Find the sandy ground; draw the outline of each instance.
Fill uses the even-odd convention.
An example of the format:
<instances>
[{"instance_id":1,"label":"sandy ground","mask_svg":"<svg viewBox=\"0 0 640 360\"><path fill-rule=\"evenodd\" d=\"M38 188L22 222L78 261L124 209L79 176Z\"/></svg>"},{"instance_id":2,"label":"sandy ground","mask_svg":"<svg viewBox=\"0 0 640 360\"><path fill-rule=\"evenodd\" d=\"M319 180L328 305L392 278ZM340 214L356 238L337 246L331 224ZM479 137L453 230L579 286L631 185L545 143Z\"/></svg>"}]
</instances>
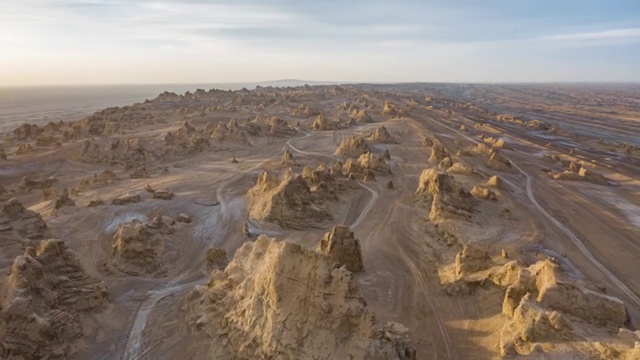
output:
<instances>
[{"instance_id":1,"label":"sandy ground","mask_svg":"<svg viewBox=\"0 0 640 360\"><path fill-rule=\"evenodd\" d=\"M81 134L56 146L38 146L24 154L14 154L21 144L34 143L35 138L6 135L4 145L8 160L0 160L0 183L7 191L5 198L14 197L46 219L53 237L64 240L76 253L87 273L106 282L110 305L102 312L83 315L84 347L70 356L75 359L209 359L206 337L187 328L180 309L184 296L197 285L207 283L206 253L210 247L223 247L230 256L248 239L240 230L245 222L253 235L264 234L312 248L334 224L348 225L360 241L365 272L353 275L364 299L379 320L406 324L418 359L484 359L501 357L498 345L505 317L502 313L503 290L483 286L470 295L450 296L439 274L454 262L464 243L481 243L493 258L504 252L526 264L552 257L571 278L590 281L624 302L629 316L627 327L633 331L640 322L640 281L637 276L640 261L640 130L640 108L623 100L635 97L634 89L616 89L615 94L629 92L628 96L613 102L612 89L478 86L451 88L443 85L363 86L255 90L264 97L252 97L242 91L218 94L208 106L182 98L127 110L132 123L111 134ZM279 160L287 148L295 158L294 172L345 159L333 154L340 141L351 136L367 136L383 125L397 142L369 144L376 155L389 149L391 174L377 174L374 181L355 180L355 184L324 205L333 218L302 229L282 228L276 223L250 219L248 193L264 169L281 175L290 165ZM429 209L414 200L422 170L436 165L427 163L432 148L422 145L425 137L440 141L455 161L474 169L474 174L454 175L467 189L484 184L491 175L499 175L504 185L494 190L498 200L479 200L470 221L456 219L428 220ZM175 218L185 212L193 221L174 225L175 232L166 238L161 258L164 274L134 276L109 268L114 236L122 223L137 219L146 222L158 214ZM212 146L201 151L179 152L162 142L167 131L178 132L186 119L200 135L207 124L250 119L256 116L273 115L292 125L288 134L274 134L263 130L247 135L250 145L231 140L213 140ZM109 162L80 157L84 139L106 143L113 139L145 138L147 176L134 179L118 160ZM109 168L119 177L117 181L88 186L71 195L77 206L54 209L54 200L44 200L41 188L19 188L23 176L58 179L51 187L57 193ZM291 115L298 104L307 104L328 114L331 119L348 119L348 113L337 109L345 100L354 103L363 98L373 122L326 129L312 129L313 116ZM498 150L512 165L510 172L487 168L488 155L457 155L458 150L487 142L485 138L503 139L509 146ZM552 179L548 174L564 172L565 163L546 161L544 155L556 155L567 162L576 161L607 178L606 184ZM511 114L559 128L557 132L497 118L499 114ZM543 345L550 358L562 358L564 342L560 338ZM111 205L111 200L126 193L140 194L143 201L123 206ZM154 199L144 188L149 185L154 189L168 188L175 196L172 200ZM2 252L4 272L21 251ZM385 100L404 110L398 114L381 114ZM104 206L86 207L96 196L106 201ZM513 219L501 218L502 210L509 209ZM457 237L452 241L442 234L442 228ZM559 97L556 93L570 94L571 98ZM391 179L393 188L384 185Z\"/></svg>"}]
</instances>

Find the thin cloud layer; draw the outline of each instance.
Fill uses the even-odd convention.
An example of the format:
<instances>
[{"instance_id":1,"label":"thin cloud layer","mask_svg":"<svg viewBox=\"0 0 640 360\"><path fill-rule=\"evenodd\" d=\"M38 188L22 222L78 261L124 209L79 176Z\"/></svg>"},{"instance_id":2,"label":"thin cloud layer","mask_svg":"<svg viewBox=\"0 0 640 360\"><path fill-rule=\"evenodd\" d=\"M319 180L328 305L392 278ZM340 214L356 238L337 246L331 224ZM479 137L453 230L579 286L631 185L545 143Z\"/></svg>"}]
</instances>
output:
<instances>
[{"instance_id":1,"label":"thin cloud layer","mask_svg":"<svg viewBox=\"0 0 640 360\"><path fill-rule=\"evenodd\" d=\"M574 2L540 1L536 6L496 0L484 2L462 1L453 5L442 1L414 2L377 1L327 2L277 1L149 1L54 0L44 1L6 2L0 16L0 85L75 83L136 83L256 81L283 78L300 78L312 80L371 81L639 81L640 28L634 26L640 18L640 6L626 2L586 1L578 8Z\"/></svg>"}]
</instances>

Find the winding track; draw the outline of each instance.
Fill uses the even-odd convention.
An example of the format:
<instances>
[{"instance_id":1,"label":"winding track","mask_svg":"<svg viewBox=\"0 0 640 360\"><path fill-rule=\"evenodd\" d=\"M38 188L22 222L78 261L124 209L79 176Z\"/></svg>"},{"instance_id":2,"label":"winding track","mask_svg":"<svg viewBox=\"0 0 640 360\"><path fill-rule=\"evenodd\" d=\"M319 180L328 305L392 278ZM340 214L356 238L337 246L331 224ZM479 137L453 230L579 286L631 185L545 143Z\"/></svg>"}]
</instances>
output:
<instances>
[{"instance_id":1,"label":"winding track","mask_svg":"<svg viewBox=\"0 0 640 360\"><path fill-rule=\"evenodd\" d=\"M438 330L442 339L446 352L446 359L456 359L452 350L451 339L444 320L438 311L439 304L436 299L429 296L429 288L427 280L428 276L424 275L429 273L420 261L415 261L404 248L402 243L399 242L398 238L416 238L411 236L407 230L406 226L400 226L398 222L393 222L388 225L393 228L392 234L397 235L390 238L396 243L396 248L399 254L404 260L419 287L425 294L424 298L432 312L438 326ZM433 359L436 360L442 358L440 353L434 348L433 355ZM427 255L428 261L434 264L436 263L434 259ZM414 254L421 254L414 250Z\"/></svg>"},{"instance_id":2,"label":"winding track","mask_svg":"<svg viewBox=\"0 0 640 360\"><path fill-rule=\"evenodd\" d=\"M358 185L372 194L372 198L361 212L359 216L350 226L352 229L358 226L365 218L369 212L375 204L379 196L378 192L358 181ZM294 140L298 140L313 135L310 133L305 133L305 136L290 139L286 142L286 146L295 152L306 155L309 155L326 157L325 154L304 151L297 148L290 143ZM296 130L300 131L297 127Z\"/></svg>"},{"instance_id":3,"label":"winding track","mask_svg":"<svg viewBox=\"0 0 640 360\"><path fill-rule=\"evenodd\" d=\"M529 200L539 212L559 229L563 233L569 238L587 260L592 263L595 267L637 306L640 306L640 297L612 273L608 268L595 258L595 257L578 237L565 225L542 206L535 196L532 184L532 177L509 158L510 163L526 178L526 194ZM440 125L454 132L472 142L477 144L477 140L468 135L461 132L439 121L434 119Z\"/></svg>"},{"instance_id":4,"label":"winding track","mask_svg":"<svg viewBox=\"0 0 640 360\"><path fill-rule=\"evenodd\" d=\"M201 280L180 284L179 283L184 276L180 276L170 281L164 288L156 290L152 290L147 293L149 297L139 306L133 326L130 331L121 358L129 360L136 360L142 358L146 352L141 351L142 333L146 327L148 315L160 300L170 295L180 292L201 282ZM223 185L218 188L216 193L220 204L220 211L223 217L220 223L225 224L230 221L230 217L228 213L228 203L222 196L223 190L235 177L253 170L263 165L264 160L256 165L231 176Z\"/></svg>"},{"instance_id":5,"label":"winding track","mask_svg":"<svg viewBox=\"0 0 640 360\"><path fill-rule=\"evenodd\" d=\"M372 197L365 207L361 212L359 216L350 226L351 230L352 229L358 226L365 218L371 209L372 209L376 202L379 196L378 192L363 184L359 182L358 181L358 185L367 190L372 194Z\"/></svg>"},{"instance_id":6,"label":"winding track","mask_svg":"<svg viewBox=\"0 0 640 360\"><path fill-rule=\"evenodd\" d=\"M294 140L298 140L312 135L311 133L305 133L305 135L304 136L290 139L286 142L286 146L287 146L293 150L293 151L301 154L310 155L319 155L324 156L324 155L316 153L303 151L297 148L290 143Z\"/></svg>"},{"instance_id":7,"label":"winding track","mask_svg":"<svg viewBox=\"0 0 640 360\"><path fill-rule=\"evenodd\" d=\"M145 355L147 351L142 351L142 334L146 327L148 316L153 309L160 300L170 295L180 292L201 282L200 280L182 284L178 284L185 276L180 276L171 280L164 288L156 290L152 290L147 293L148 297L139 307L132 327L129 333L121 358L129 360L135 360L140 359ZM228 209L228 205L223 196L223 188L227 186L236 176L246 173L262 166L265 161L261 161L256 165L240 172L233 176L217 189L217 197L220 202L220 206L223 224L228 223L229 219ZM358 184L373 195L358 217L349 227L353 228L357 227L366 217L375 204L379 196L378 192L359 182ZM292 141L304 138L313 135L306 132L303 136L290 139L285 144L295 152L307 155L311 155L326 156L323 154L315 153L303 151L290 144Z\"/></svg>"},{"instance_id":8,"label":"winding track","mask_svg":"<svg viewBox=\"0 0 640 360\"><path fill-rule=\"evenodd\" d=\"M441 335L444 343L447 355L447 359L452 359L454 358L452 353L449 334L444 323L437 310L437 304L434 304L434 300L427 296L425 298L434 315ZM358 181L358 185L370 192L372 197L362 211L359 216L350 226L351 229L357 227L366 217L377 201L379 196L378 192ZM417 282L425 292L428 288L427 283L423 273L403 249L401 246L398 246L401 255L405 260L409 266ZM324 154L302 151L291 145L292 140L300 139L299 138L289 139L286 144L295 152L308 155L325 156ZM434 359L437 358L438 354L434 352ZM306 133L304 137L309 136L312 134Z\"/></svg>"},{"instance_id":9,"label":"winding track","mask_svg":"<svg viewBox=\"0 0 640 360\"><path fill-rule=\"evenodd\" d=\"M556 226L561 231L569 238L583 255L597 268L601 271L604 276L610 281L633 302L638 306L640 306L640 297L629 288L601 263L594 256L577 236L567 227L551 214L539 203L534 194L532 183L532 177L527 173L521 169L518 165L511 161L512 165L521 173L526 177L526 190L527 196L537 210Z\"/></svg>"},{"instance_id":10,"label":"winding track","mask_svg":"<svg viewBox=\"0 0 640 360\"><path fill-rule=\"evenodd\" d=\"M181 291L188 287L196 284L198 282L194 282L178 285L174 285L182 279L182 275L169 282L165 288L158 290L153 290L147 293L149 296L145 302L139 307L134 323L131 329L123 352L122 359L139 359L145 354L141 352L141 347L142 333L146 327L148 315L159 301L163 298Z\"/></svg>"},{"instance_id":11,"label":"winding track","mask_svg":"<svg viewBox=\"0 0 640 360\"><path fill-rule=\"evenodd\" d=\"M146 354L146 351L141 352L141 347L142 333L146 327L148 315L159 301L165 297L180 292L201 282L201 280L194 281L182 284L178 284L184 276L180 276L170 281L164 288L157 290L153 290L147 293L149 296L139 308L132 328L129 334L122 359L139 359ZM239 175L249 172L263 165L264 160L256 165L231 176L224 184L217 189L217 197L220 202L221 213L223 217L220 223L226 224L230 221L230 217L228 213L228 202L224 200L222 190Z\"/></svg>"}]
</instances>

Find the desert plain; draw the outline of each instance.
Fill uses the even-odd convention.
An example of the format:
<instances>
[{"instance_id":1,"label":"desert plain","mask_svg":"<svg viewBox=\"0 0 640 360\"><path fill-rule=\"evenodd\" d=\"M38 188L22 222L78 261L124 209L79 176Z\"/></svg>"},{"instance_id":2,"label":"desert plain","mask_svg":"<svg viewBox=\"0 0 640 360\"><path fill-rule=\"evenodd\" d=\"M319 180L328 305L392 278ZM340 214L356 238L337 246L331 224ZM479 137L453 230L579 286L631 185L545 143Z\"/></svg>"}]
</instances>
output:
<instances>
[{"instance_id":1,"label":"desert plain","mask_svg":"<svg viewBox=\"0 0 640 360\"><path fill-rule=\"evenodd\" d=\"M582 84L550 85L417 84L268 87L230 91L201 89L181 94L166 92L144 102L105 109L78 120L22 125L0 136L0 359L389 359L640 359L640 172L640 87L631 85Z\"/></svg>"}]
</instances>

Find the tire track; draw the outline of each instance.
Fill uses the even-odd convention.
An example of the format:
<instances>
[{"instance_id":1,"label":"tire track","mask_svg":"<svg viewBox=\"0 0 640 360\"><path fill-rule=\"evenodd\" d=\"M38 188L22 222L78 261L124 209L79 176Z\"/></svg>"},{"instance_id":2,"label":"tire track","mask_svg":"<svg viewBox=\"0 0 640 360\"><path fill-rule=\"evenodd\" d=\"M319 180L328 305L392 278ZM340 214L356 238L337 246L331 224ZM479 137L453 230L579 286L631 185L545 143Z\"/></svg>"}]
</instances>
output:
<instances>
[{"instance_id":1,"label":"tire track","mask_svg":"<svg viewBox=\"0 0 640 360\"><path fill-rule=\"evenodd\" d=\"M371 193L372 197L364 208L361 212L359 216L350 226L352 230L358 226L362 222L378 200L379 194L378 192L374 190L360 182L357 182L359 186L367 190Z\"/></svg>"},{"instance_id":2,"label":"tire track","mask_svg":"<svg viewBox=\"0 0 640 360\"><path fill-rule=\"evenodd\" d=\"M357 219L349 226L352 229L358 226L362 222L378 200L380 194L376 191L360 182L358 182L358 185L371 193L372 197L365 207L361 212ZM315 156L326 157L326 155L319 153L303 151L297 148L291 144L292 141L302 139L308 137L312 135L311 133L305 133L305 135L301 137L291 139L286 142L286 146L290 148L295 152L302 154ZM300 131L298 128L295 129Z\"/></svg>"},{"instance_id":3,"label":"tire track","mask_svg":"<svg viewBox=\"0 0 640 360\"><path fill-rule=\"evenodd\" d=\"M550 221L563 233L569 238L582 254L585 257L610 281L634 303L635 305L640 307L640 297L613 274L609 269L596 259L594 255L572 231L544 208L538 201L534 195L532 183L532 177L527 173L521 169L518 165L511 161L512 165L521 173L526 177L526 192L527 196L537 210Z\"/></svg>"},{"instance_id":4,"label":"tire track","mask_svg":"<svg viewBox=\"0 0 640 360\"><path fill-rule=\"evenodd\" d=\"M401 256L409 267L412 274L421 289L425 294L424 298L427 302L432 312L435 319L447 353L447 359L454 359L451 347L451 340L445 323L438 311L439 305L437 302L428 295L429 289L425 275L425 269L415 262L404 249L397 236L392 236L395 242ZM404 235L405 238L411 238L407 232L406 228L401 226L396 221L390 225L394 228L394 233ZM440 359L436 350L433 355L433 359ZM434 263L433 259L429 259Z\"/></svg>"},{"instance_id":5,"label":"tire track","mask_svg":"<svg viewBox=\"0 0 640 360\"><path fill-rule=\"evenodd\" d=\"M447 359L454 359L451 347L451 340L447 328L438 311L439 304L435 300L428 296L424 296L436 319L439 331L442 337L447 354ZM401 256L405 261L421 289L426 293L428 292L428 287L423 270L411 258L403 248L396 237L393 237L396 242L396 247L400 252ZM349 227L352 229L360 225L379 198L379 193L376 191L360 182L357 184L371 193L372 197L369 202L362 211L359 216ZM322 154L301 151L290 144L291 140L286 143L292 150L303 154L321 156L326 156ZM438 359L438 354L434 352L434 359ZM402 229L403 234L407 229ZM391 225L398 225L395 222ZM311 135L307 133L306 135Z\"/></svg>"},{"instance_id":6,"label":"tire track","mask_svg":"<svg viewBox=\"0 0 640 360\"><path fill-rule=\"evenodd\" d=\"M563 234L569 238L587 260L593 265L609 280L637 306L640 307L640 297L613 274L606 266L602 264L575 234L568 227L563 224L540 204L534 194L532 183L533 181L531 176L521 168L512 160L507 158L510 162L526 179L526 195L529 200L539 212L560 230ZM438 124L454 132L475 143L478 141L459 131L444 124L440 121L436 120Z\"/></svg>"},{"instance_id":7,"label":"tire track","mask_svg":"<svg viewBox=\"0 0 640 360\"><path fill-rule=\"evenodd\" d=\"M147 292L148 297L139 307L132 327L128 334L124 349L121 356L122 359L131 360L141 359L150 349L142 350L142 334L146 327L149 314L160 300L170 295L176 294L202 282L202 280L193 281L188 283L179 284L186 275L181 275L166 284L164 288ZM225 187L239 176L251 171L261 166L268 160L278 156L280 151L274 155L268 158L251 167L233 175L220 186L215 193L220 203L220 212L222 216L218 228L222 229L223 225L227 225L231 220L228 208L228 201L224 200L223 191ZM302 138L311 135L306 133L304 136L290 139L286 144L296 151L289 143L293 140Z\"/></svg>"}]
</instances>

